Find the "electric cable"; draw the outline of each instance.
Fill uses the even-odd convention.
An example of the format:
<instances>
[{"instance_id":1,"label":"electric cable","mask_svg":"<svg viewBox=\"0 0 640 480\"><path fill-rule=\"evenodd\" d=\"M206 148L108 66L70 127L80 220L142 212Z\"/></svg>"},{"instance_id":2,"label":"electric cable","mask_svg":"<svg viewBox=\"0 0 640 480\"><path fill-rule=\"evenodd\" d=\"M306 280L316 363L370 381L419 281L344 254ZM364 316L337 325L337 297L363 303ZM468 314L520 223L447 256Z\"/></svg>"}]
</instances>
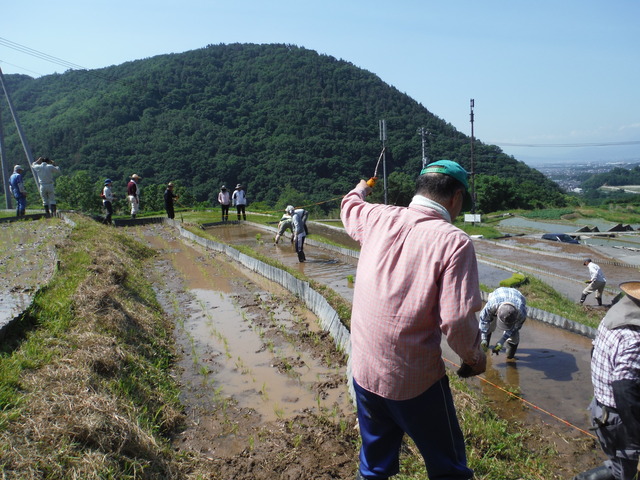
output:
<instances>
[{"instance_id":1,"label":"electric cable","mask_svg":"<svg viewBox=\"0 0 640 480\"><path fill-rule=\"evenodd\" d=\"M553 147L594 147L615 146L636 145L640 145L640 141L622 141L618 142L609 142L587 143L577 143L555 144L532 144L508 143L504 142L492 143L491 144L498 146L532 147L542 147L546 148Z\"/></svg>"},{"instance_id":2,"label":"electric cable","mask_svg":"<svg viewBox=\"0 0 640 480\"><path fill-rule=\"evenodd\" d=\"M0 44L12 49L32 56L53 63L72 69L88 70L86 67L76 64L31 48L17 43L2 37L0 37Z\"/></svg>"}]
</instances>

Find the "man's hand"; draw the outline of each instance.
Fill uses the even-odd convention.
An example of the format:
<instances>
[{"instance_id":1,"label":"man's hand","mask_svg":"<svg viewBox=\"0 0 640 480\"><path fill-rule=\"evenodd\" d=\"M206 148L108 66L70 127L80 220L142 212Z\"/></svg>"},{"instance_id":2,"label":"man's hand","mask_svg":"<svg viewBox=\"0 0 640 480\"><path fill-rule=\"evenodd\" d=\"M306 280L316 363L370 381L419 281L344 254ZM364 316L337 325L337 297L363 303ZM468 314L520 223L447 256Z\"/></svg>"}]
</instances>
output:
<instances>
[{"instance_id":1,"label":"man's hand","mask_svg":"<svg viewBox=\"0 0 640 480\"><path fill-rule=\"evenodd\" d=\"M482 351L481 355L474 365L470 365L463 362L461 366L457 371L458 376L462 378L468 378L485 372L486 368L486 357Z\"/></svg>"},{"instance_id":2,"label":"man's hand","mask_svg":"<svg viewBox=\"0 0 640 480\"><path fill-rule=\"evenodd\" d=\"M358 185L357 184L357 188L361 188L361 189L365 190L365 195L369 195L372 191L372 189L364 179L361 179Z\"/></svg>"}]
</instances>

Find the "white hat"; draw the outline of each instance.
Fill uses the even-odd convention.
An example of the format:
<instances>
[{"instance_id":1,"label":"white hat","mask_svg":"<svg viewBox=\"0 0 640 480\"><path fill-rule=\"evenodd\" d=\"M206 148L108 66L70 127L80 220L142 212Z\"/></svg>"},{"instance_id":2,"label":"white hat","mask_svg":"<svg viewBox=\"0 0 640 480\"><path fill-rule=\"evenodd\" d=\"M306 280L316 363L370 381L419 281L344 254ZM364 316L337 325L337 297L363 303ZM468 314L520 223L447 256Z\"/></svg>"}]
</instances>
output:
<instances>
[{"instance_id":1,"label":"white hat","mask_svg":"<svg viewBox=\"0 0 640 480\"><path fill-rule=\"evenodd\" d=\"M24 171L24 170L22 166L18 164L14 166L14 173L17 173L19 169L20 170Z\"/></svg>"}]
</instances>

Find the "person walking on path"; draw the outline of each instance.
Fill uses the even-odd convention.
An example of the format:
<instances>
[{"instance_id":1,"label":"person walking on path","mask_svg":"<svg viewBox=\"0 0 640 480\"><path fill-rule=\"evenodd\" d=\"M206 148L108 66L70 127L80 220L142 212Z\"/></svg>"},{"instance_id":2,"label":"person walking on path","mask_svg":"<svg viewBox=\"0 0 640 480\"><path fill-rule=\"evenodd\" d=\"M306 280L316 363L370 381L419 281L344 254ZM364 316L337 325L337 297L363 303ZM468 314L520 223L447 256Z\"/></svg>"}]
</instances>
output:
<instances>
[{"instance_id":1,"label":"person walking on path","mask_svg":"<svg viewBox=\"0 0 640 480\"><path fill-rule=\"evenodd\" d=\"M308 215L304 209L299 209L295 210L293 206L289 205L286 210L291 216L291 223L293 231L293 238L296 252L298 256L299 262L306 262L306 257L304 251L304 245L307 234L306 221Z\"/></svg>"},{"instance_id":2,"label":"person walking on path","mask_svg":"<svg viewBox=\"0 0 640 480\"><path fill-rule=\"evenodd\" d=\"M135 219L137 214L139 211L139 207L140 189L138 183L143 179L136 174L133 174L130 179L127 185L127 190L128 200L130 204L131 208L131 218Z\"/></svg>"},{"instance_id":3,"label":"person walking on path","mask_svg":"<svg viewBox=\"0 0 640 480\"><path fill-rule=\"evenodd\" d=\"M42 198L44 209L47 216L51 215L55 216L57 212L57 208L54 189L54 177L60 174L60 169L55 163L55 162L47 157L40 157L31 165L36 174L39 185L40 194Z\"/></svg>"},{"instance_id":4,"label":"person walking on path","mask_svg":"<svg viewBox=\"0 0 640 480\"><path fill-rule=\"evenodd\" d=\"M23 181L23 174L24 170L21 165L15 165L12 174L9 179L9 184L11 192L16 202L16 217L24 216L26 212L27 198L27 193Z\"/></svg>"},{"instance_id":5,"label":"person walking on path","mask_svg":"<svg viewBox=\"0 0 640 480\"><path fill-rule=\"evenodd\" d=\"M590 404L591 421L602 449L609 459L603 465L576 475L573 480L630 480L640 478L640 281L633 281L620 283L620 288L626 295L613 305L600 323L593 345L591 364L591 376L594 392L594 396Z\"/></svg>"},{"instance_id":6,"label":"person walking on path","mask_svg":"<svg viewBox=\"0 0 640 480\"><path fill-rule=\"evenodd\" d=\"M493 354L498 354L506 343L506 354L508 359L514 358L520 339L519 333L527 317L526 299L516 288L499 287L490 294L486 303L480 314L481 346L486 351L490 343L492 333L497 329L503 332L501 337L496 343L492 350Z\"/></svg>"},{"instance_id":7,"label":"person walking on path","mask_svg":"<svg viewBox=\"0 0 640 480\"><path fill-rule=\"evenodd\" d=\"M237 220L242 220L240 219L246 220L246 210L245 212L247 202L246 195L244 188L241 184L237 184L232 196L233 205L236 206L237 212Z\"/></svg>"},{"instance_id":8,"label":"person walking on path","mask_svg":"<svg viewBox=\"0 0 640 480\"><path fill-rule=\"evenodd\" d=\"M180 197L174 193L174 184L171 182L169 182L164 193L164 201L165 209L167 213L169 219L174 219L175 217L174 204L174 200L176 200Z\"/></svg>"},{"instance_id":9,"label":"person walking on path","mask_svg":"<svg viewBox=\"0 0 640 480\"><path fill-rule=\"evenodd\" d=\"M222 185L220 192L218 194L218 199L217 197L218 202L221 206L221 214L223 222L227 222L229 214L229 208L231 203L231 199L230 194L227 189L225 185Z\"/></svg>"},{"instance_id":10,"label":"person walking on path","mask_svg":"<svg viewBox=\"0 0 640 480\"><path fill-rule=\"evenodd\" d=\"M591 260L591 258L586 258L583 263L583 265L587 266L589 271L590 279L584 283L589 284L583 291L579 303L583 304L588 295L595 292L595 297L599 306L602 306L602 296L606 283L606 279L600 267Z\"/></svg>"},{"instance_id":11,"label":"person walking on path","mask_svg":"<svg viewBox=\"0 0 640 480\"><path fill-rule=\"evenodd\" d=\"M480 345L481 337L476 313L482 308L475 251L471 238L451 223L462 211L470 209L473 203L468 188L468 174L458 163L441 159L422 169L417 181L416 194L408 207L371 204L364 199L372 191L364 179L342 199L341 218L348 234L361 245L354 292L351 322L352 370L361 440L357 479L386 479L399 472L399 453L404 432L412 438L423 457L429 478L472 479L473 472L467 465L464 438L457 417L442 355L441 338L445 334L449 345L460 356L462 364L457 373L464 378L483 373L486 367L486 356Z\"/></svg>"},{"instance_id":12,"label":"person walking on path","mask_svg":"<svg viewBox=\"0 0 640 480\"><path fill-rule=\"evenodd\" d=\"M111 179L105 179L104 185L101 197L102 197L103 207L105 209L106 213L103 223L106 224L112 224L113 204L115 197L111 189L112 183Z\"/></svg>"}]
</instances>

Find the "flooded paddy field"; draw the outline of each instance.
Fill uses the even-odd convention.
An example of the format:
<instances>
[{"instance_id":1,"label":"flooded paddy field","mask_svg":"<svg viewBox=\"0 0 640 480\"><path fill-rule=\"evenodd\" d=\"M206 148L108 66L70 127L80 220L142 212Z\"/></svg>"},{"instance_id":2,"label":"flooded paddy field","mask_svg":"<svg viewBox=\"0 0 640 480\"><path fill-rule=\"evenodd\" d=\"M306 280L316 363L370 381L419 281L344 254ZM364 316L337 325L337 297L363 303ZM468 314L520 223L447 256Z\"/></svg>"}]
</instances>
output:
<instances>
[{"instance_id":1,"label":"flooded paddy field","mask_svg":"<svg viewBox=\"0 0 640 480\"><path fill-rule=\"evenodd\" d=\"M173 441L177 449L200 453L212 461L212 468L220 469L223 478L247 479L262 478L255 470L288 472L278 478L352 478L357 467L356 437L354 408L346 384L346 357L335 349L333 339L318 327L317 319L297 298L277 285L231 262L224 256L181 241L171 227L158 225L132 228L132 234L159 252L151 278L163 307L175 319L177 346L180 352L177 376L188 418L187 428ZM244 474L248 454L254 466Z\"/></svg>"},{"instance_id":2,"label":"flooded paddy field","mask_svg":"<svg viewBox=\"0 0 640 480\"><path fill-rule=\"evenodd\" d=\"M71 230L70 226L58 219L41 219L43 220L0 223L0 291L0 330L4 329L6 325L29 306L35 293L39 287L46 284L55 271L56 265L55 247L57 243L63 242Z\"/></svg>"}]
</instances>

